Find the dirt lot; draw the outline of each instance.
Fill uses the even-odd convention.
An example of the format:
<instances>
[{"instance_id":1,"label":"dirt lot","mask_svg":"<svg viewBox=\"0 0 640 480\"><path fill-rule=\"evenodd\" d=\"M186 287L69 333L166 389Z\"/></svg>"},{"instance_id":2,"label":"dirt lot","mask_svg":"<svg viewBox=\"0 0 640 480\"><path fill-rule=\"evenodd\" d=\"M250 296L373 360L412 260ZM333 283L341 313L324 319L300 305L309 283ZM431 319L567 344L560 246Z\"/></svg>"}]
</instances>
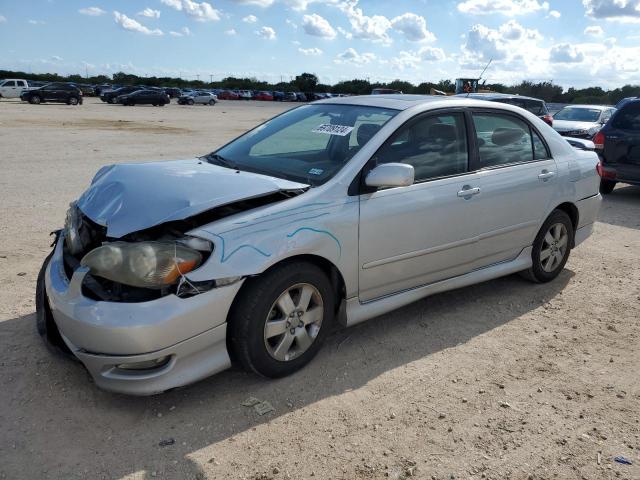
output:
<instances>
[{"instance_id":1,"label":"dirt lot","mask_svg":"<svg viewBox=\"0 0 640 480\"><path fill-rule=\"evenodd\" d=\"M291 377L271 382L234 369L178 391L148 398L118 396L97 390L80 364L53 355L37 336L34 323L34 291L38 269L49 248L49 232L61 226L68 203L78 197L100 165L117 162L183 158L205 153L260 121L291 106L272 103L222 102L214 107L119 107L90 99L81 107L0 102L0 383L0 478L15 479L204 479L368 479L413 477L431 479L639 479L640 467L640 188L622 186L605 200L594 235L571 255L566 271L550 285L532 285L514 276L429 298L351 329L335 332L312 364ZM250 396L271 402L276 412L262 416L241 404ZM613 462L618 454L633 460L631 466ZM176 441L167 447L158 444L169 439Z\"/></svg>"}]
</instances>

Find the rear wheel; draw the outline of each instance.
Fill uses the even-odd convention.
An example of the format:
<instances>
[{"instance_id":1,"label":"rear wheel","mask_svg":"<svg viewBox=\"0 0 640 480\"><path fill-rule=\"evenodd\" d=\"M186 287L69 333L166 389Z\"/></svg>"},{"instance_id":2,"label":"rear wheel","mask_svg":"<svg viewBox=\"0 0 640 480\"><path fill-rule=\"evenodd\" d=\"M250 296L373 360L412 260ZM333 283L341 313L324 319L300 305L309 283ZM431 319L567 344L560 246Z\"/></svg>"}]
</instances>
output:
<instances>
[{"instance_id":1,"label":"rear wheel","mask_svg":"<svg viewBox=\"0 0 640 480\"><path fill-rule=\"evenodd\" d=\"M116 98L114 97L112 97L109 101L109 103L113 104L117 104L118 102Z\"/></svg>"},{"instance_id":2,"label":"rear wheel","mask_svg":"<svg viewBox=\"0 0 640 480\"><path fill-rule=\"evenodd\" d=\"M29 99L29 103L34 104L40 104L41 102L41 97L38 95L34 95Z\"/></svg>"},{"instance_id":3,"label":"rear wheel","mask_svg":"<svg viewBox=\"0 0 640 480\"><path fill-rule=\"evenodd\" d=\"M606 180L602 179L600 185L600 189L599 189L601 194L611 194L614 189L616 185L616 181Z\"/></svg>"},{"instance_id":4,"label":"rear wheel","mask_svg":"<svg viewBox=\"0 0 640 480\"><path fill-rule=\"evenodd\" d=\"M188 105L194 105L194 101L193 99L189 99L187 102Z\"/></svg>"},{"instance_id":5,"label":"rear wheel","mask_svg":"<svg viewBox=\"0 0 640 480\"><path fill-rule=\"evenodd\" d=\"M531 281L538 283L548 282L556 278L563 269L569 257L574 234L574 229L570 218L564 211L558 210L554 210L544 223L534 241L532 251L532 265L528 270L521 272L524 277Z\"/></svg>"},{"instance_id":6,"label":"rear wheel","mask_svg":"<svg viewBox=\"0 0 640 480\"><path fill-rule=\"evenodd\" d=\"M318 352L333 323L335 298L331 284L322 270L313 264L302 262L294 262L275 267L259 277L247 280L234 304L230 317L230 341L235 356L246 369L268 377L280 377L293 373L308 363Z\"/></svg>"},{"instance_id":7,"label":"rear wheel","mask_svg":"<svg viewBox=\"0 0 640 480\"><path fill-rule=\"evenodd\" d=\"M67 99L67 104L70 105L78 105L79 102L77 97L69 97L68 101Z\"/></svg>"}]
</instances>

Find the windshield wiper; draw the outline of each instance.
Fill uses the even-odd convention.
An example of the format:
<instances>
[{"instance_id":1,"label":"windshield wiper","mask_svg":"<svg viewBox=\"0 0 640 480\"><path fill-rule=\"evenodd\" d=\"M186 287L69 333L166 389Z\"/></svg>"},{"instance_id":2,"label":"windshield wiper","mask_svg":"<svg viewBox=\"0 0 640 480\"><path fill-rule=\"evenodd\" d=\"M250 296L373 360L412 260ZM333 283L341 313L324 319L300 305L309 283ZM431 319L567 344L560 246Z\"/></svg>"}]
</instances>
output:
<instances>
[{"instance_id":1,"label":"windshield wiper","mask_svg":"<svg viewBox=\"0 0 640 480\"><path fill-rule=\"evenodd\" d=\"M210 163L216 163L224 167L236 170L240 170L236 164L232 161L216 153L210 153L204 157Z\"/></svg>"}]
</instances>

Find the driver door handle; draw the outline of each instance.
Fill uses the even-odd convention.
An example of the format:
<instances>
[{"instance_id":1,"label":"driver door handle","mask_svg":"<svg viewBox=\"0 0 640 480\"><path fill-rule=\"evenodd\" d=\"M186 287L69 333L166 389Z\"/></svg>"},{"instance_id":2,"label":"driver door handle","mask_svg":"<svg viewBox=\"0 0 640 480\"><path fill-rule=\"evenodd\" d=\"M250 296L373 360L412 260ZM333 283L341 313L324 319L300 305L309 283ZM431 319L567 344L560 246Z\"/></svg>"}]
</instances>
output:
<instances>
[{"instance_id":1,"label":"driver door handle","mask_svg":"<svg viewBox=\"0 0 640 480\"><path fill-rule=\"evenodd\" d=\"M538 176L539 179L545 181L555 176L555 172L551 171L543 170Z\"/></svg>"},{"instance_id":2,"label":"driver door handle","mask_svg":"<svg viewBox=\"0 0 640 480\"><path fill-rule=\"evenodd\" d=\"M469 198L472 196L479 194L481 190L480 189L479 187L473 187L473 188L467 185L465 185L462 190L461 190L457 192L457 196L463 198Z\"/></svg>"}]
</instances>

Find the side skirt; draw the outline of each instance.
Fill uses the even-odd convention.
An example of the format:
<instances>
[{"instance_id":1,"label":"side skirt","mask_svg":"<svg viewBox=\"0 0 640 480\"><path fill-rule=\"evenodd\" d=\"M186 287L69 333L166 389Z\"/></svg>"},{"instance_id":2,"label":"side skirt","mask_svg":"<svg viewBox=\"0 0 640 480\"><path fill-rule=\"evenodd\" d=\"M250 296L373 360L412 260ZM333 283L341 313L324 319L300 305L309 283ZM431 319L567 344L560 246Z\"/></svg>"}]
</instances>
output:
<instances>
[{"instance_id":1,"label":"side skirt","mask_svg":"<svg viewBox=\"0 0 640 480\"><path fill-rule=\"evenodd\" d=\"M532 252L532 246L526 248L513 260L499 263L476 270L463 275L403 291L363 303L356 297L347 300L346 307L346 326L351 326L394 310L431 295L476 284L515 273L529 268L532 264L531 256Z\"/></svg>"}]
</instances>

